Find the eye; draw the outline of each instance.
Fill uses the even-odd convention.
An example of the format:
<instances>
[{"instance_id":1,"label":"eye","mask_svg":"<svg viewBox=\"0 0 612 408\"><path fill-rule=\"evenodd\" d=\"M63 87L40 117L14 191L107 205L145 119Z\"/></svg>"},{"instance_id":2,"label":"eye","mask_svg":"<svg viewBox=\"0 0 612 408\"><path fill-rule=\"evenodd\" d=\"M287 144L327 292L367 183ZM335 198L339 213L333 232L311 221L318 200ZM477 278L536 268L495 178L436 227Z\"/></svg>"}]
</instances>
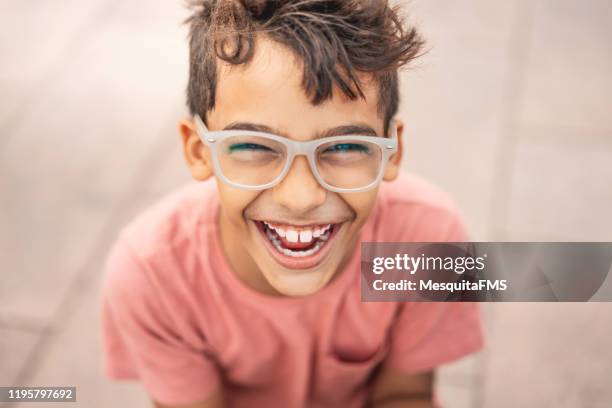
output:
<instances>
[{"instance_id":1,"label":"eye","mask_svg":"<svg viewBox=\"0 0 612 408\"><path fill-rule=\"evenodd\" d=\"M230 153L237 152L252 151L273 152L273 150L263 145L254 143L237 143L229 146L228 149Z\"/></svg>"},{"instance_id":2,"label":"eye","mask_svg":"<svg viewBox=\"0 0 612 408\"><path fill-rule=\"evenodd\" d=\"M369 153L370 150L368 146L363 144L355 143L349 142L351 143L339 143L328 146L324 151L324 153L333 153L354 152L358 152Z\"/></svg>"}]
</instances>

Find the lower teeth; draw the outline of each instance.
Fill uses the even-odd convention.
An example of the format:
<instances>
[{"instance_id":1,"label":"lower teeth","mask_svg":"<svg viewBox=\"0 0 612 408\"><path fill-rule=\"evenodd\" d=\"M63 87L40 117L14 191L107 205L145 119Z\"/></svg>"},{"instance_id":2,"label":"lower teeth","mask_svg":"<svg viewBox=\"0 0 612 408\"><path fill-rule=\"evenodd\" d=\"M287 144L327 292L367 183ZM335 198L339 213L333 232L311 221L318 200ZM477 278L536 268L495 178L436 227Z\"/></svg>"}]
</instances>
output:
<instances>
[{"instance_id":1,"label":"lower teeth","mask_svg":"<svg viewBox=\"0 0 612 408\"><path fill-rule=\"evenodd\" d=\"M281 241L268 230L266 230L266 234L269 239L277 250L282 253L288 256L295 257L302 257L309 256L319 251L323 245L329 238L330 233L329 231L319 237L317 241L313 247L307 250L293 250L286 248L281 245Z\"/></svg>"}]
</instances>

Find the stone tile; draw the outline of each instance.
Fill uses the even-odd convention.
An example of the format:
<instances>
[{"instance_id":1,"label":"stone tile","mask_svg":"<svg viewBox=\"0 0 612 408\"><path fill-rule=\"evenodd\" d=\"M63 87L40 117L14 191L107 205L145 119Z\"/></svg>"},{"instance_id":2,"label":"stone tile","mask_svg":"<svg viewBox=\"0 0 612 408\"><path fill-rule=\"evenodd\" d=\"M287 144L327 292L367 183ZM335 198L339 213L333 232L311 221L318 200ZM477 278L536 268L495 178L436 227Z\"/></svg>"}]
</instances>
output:
<instances>
[{"instance_id":1,"label":"stone tile","mask_svg":"<svg viewBox=\"0 0 612 408\"><path fill-rule=\"evenodd\" d=\"M77 387L77 402L70 406L91 408L114 407L148 408L152 406L148 397L139 383L130 381L122 382L116 382L108 380L103 376L101 343L99 328L99 274L96 269L96 278L91 286L84 292L78 294L74 300L74 313L70 315L64 320L57 322L56 334L48 343L43 356L35 368L35 372L26 386L49 385ZM27 406L23 404L18 407Z\"/></svg>"},{"instance_id":2,"label":"stone tile","mask_svg":"<svg viewBox=\"0 0 612 408\"><path fill-rule=\"evenodd\" d=\"M512 407L607 407L612 399L612 384L609 380L609 374L612 370L612 354L608 343L612 335L612 325L609 318L612 308L612 304L602 303L505 303L495 304L496 320L491 328L490 350L483 378L483 406Z\"/></svg>"},{"instance_id":3,"label":"stone tile","mask_svg":"<svg viewBox=\"0 0 612 408\"><path fill-rule=\"evenodd\" d=\"M164 195L181 186L193 180L185 162L183 155L180 138L176 129L177 127L174 121L168 124L167 129L164 133L170 136L172 131L176 133L165 143L160 146L160 151L163 151L163 161L154 163L155 169L151 170L151 183L144 183L134 186L133 194L138 197L139 202L138 206L142 209L142 205L147 206L152 204Z\"/></svg>"},{"instance_id":4,"label":"stone tile","mask_svg":"<svg viewBox=\"0 0 612 408\"><path fill-rule=\"evenodd\" d=\"M18 374L27 360L41 334L41 331L25 330L17 329L9 327L3 324L0 328L0 386L8 386L13 385Z\"/></svg>"},{"instance_id":5,"label":"stone tile","mask_svg":"<svg viewBox=\"0 0 612 408\"><path fill-rule=\"evenodd\" d=\"M436 397L441 406L447 408L473 408L473 391L469 386L463 385L448 384L442 379L436 380Z\"/></svg>"},{"instance_id":6,"label":"stone tile","mask_svg":"<svg viewBox=\"0 0 612 408\"><path fill-rule=\"evenodd\" d=\"M67 0L60 6L52 0L39 0L34 2L3 2L0 6L0 48L3 59L0 75L0 86L3 96L0 101L0 123L14 113L16 109L25 103L54 79L48 75L56 75L63 65L66 58L71 55L83 37L87 38L88 31L112 4L101 0L83 2L76 0Z\"/></svg>"},{"instance_id":7,"label":"stone tile","mask_svg":"<svg viewBox=\"0 0 612 408\"><path fill-rule=\"evenodd\" d=\"M27 99L27 94L26 89L28 89L34 81L33 79L23 78L13 78L9 80L9 79L0 80L0 91L2 94L2 98L0 98L0 123L5 123L11 117L15 117L17 109L23 105L24 105L24 100ZM1 150L7 138L3 138L0 142L0 150Z\"/></svg>"},{"instance_id":8,"label":"stone tile","mask_svg":"<svg viewBox=\"0 0 612 408\"><path fill-rule=\"evenodd\" d=\"M543 125L525 124L517 126L516 133L520 142L546 142L554 144L584 145L596 148L601 148L606 149L610 147L612 140L612 130L602 129L609 125L605 123L595 123L590 127L572 127L560 125Z\"/></svg>"},{"instance_id":9,"label":"stone tile","mask_svg":"<svg viewBox=\"0 0 612 408\"><path fill-rule=\"evenodd\" d=\"M479 366L483 358L482 353L477 353L463 358L453 363L442 366L437 370L436 374L442 383L455 386L471 386L475 381L478 374Z\"/></svg>"},{"instance_id":10,"label":"stone tile","mask_svg":"<svg viewBox=\"0 0 612 408\"><path fill-rule=\"evenodd\" d=\"M39 384L69 384L77 387L78 401L75 406L92 407L127 406L135 408L146 408L151 407L150 399L140 384L133 381L110 381L103 376L102 355L99 327L99 294L102 275L101 267L106 251L99 251L88 264L95 265L90 274L90 278L80 287L81 291L74 291L69 294L68 305L64 310L77 312L64 317L56 323L55 334L47 344L36 366L32 367L32 376L28 384L33 386ZM150 176L149 183L135 186L130 193L130 200L123 201L113 219L118 226L122 225L144 208L164 194L189 180L187 172L183 163L178 144L160 143L156 150L169 153L166 155L153 155L146 161ZM99 244L106 249L111 246L113 236L109 234ZM162 133L167 134L174 125L170 123Z\"/></svg>"},{"instance_id":11,"label":"stone tile","mask_svg":"<svg viewBox=\"0 0 612 408\"><path fill-rule=\"evenodd\" d=\"M75 314L70 316L64 321L57 322L56 335L52 338L37 365L33 369L33 375L29 383L33 385L40 384L68 384L78 386L78 401L76 406L91 407L127 406L136 408L140 407L147 408L151 406L149 398L140 384L132 381L117 382L108 380L103 376L102 365L102 354L99 329L99 295L102 272L100 266L106 253L101 250L89 264L96 265L87 284L83 285L82 291L71 293L70 306L67 310L78 310ZM130 201L123 201L118 213L112 218L118 226L122 225L144 208L150 205L164 194L190 180L182 160L177 137L174 145L160 143L157 150L169 153L165 155L155 155L147 160L150 177L149 183L134 186ZM109 235L99 244L106 249L111 246L113 236ZM162 134L170 133L170 128L175 128L174 124L168 124Z\"/></svg>"},{"instance_id":12,"label":"stone tile","mask_svg":"<svg viewBox=\"0 0 612 408\"><path fill-rule=\"evenodd\" d=\"M3 253L3 269L9 271L0 287L0 315L25 315L42 320L51 316L77 270L85 265L93 252L100 251L98 237L120 227L111 221L121 198L129 197L135 185L151 183L147 175L164 160L164 149L177 143L176 131L165 135L166 124L177 120L182 112L186 71L186 49L183 29L179 27L181 4L169 3L148 7L149 1L132 1L130 7L118 8L72 58L66 61L62 72L46 92L30 104L22 122L12 129L8 143L0 153L0 185L3 195L0 205L0 242L8 244ZM163 23L151 24L157 19L163 19Z\"/></svg>"},{"instance_id":13,"label":"stone tile","mask_svg":"<svg viewBox=\"0 0 612 408\"><path fill-rule=\"evenodd\" d=\"M48 0L39 0L35 2L5 2L0 5L0 47L3 57L3 68L0 72L0 88L6 96L5 90L12 91L9 98L3 97L0 101L0 123L25 104L32 103L42 93L46 93L50 86L66 67L66 63L77 57L85 44L100 30L110 25L123 26L121 34L127 36L131 35L130 31L140 32L151 40L143 46L153 52L156 44L161 57L169 40L176 37L176 32L186 15L186 10L181 3L147 2L140 0L132 0L124 2L99 0L84 2L76 0L68 0L62 3L61 7L55 2ZM164 54L170 59L174 59L174 50ZM19 41L15 41L15 33L25 33L19 37ZM115 57L109 61L119 61ZM179 39L184 40L184 35Z\"/></svg>"},{"instance_id":14,"label":"stone tile","mask_svg":"<svg viewBox=\"0 0 612 408\"><path fill-rule=\"evenodd\" d=\"M612 218L609 213L612 208L612 190L609 185L612 178L612 145L606 148L599 145L592 146L580 143L553 143L544 141L529 143L521 143L518 147L512 180L509 186L508 217L502 228L506 230L519 232L522 236L516 238L524 240L543 238L573 241L607 241L612 240ZM523 139L528 139L530 135L525 135Z\"/></svg>"},{"instance_id":15,"label":"stone tile","mask_svg":"<svg viewBox=\"0 0 612 408\"><path fill-rule=\"evenodd\" d=\"M448 60L477 60L484 61L494 57L494 63L507 58L507 48L512 40L514 25L522 7L528 2L524 0L516 0L500 3L494 3L484 0L468 0L460 3L441 0L415 0L400 2L407 13L408 19L416 25L424 35L428 43L428 49L431 53L443 56Z\"/></svg>"},{"instance_id":16,"label":"stone tile","mask_svg":"<svg viewBox=\"0 0 612 408\"><path fill-rule=\"evenodd\" d=\"M568 0L544 0L536 3L534 31L529 49L528 64L520 106L519 121L524 124L551 125L584 129L585 136L596 130L605 130L612 133L612 119L610 114L612 103L612 53L609 40L612 36L612 4L605 0L590 0L579 2ZM579 132L575 135L582 139L583 134ZM612 135L608 140L612 144Z\"/></svg>"},{"instance_id":17,"label":"stone tile","mask_svg":"<svg viewBox=\"0 0 612 408\"><path fill-rule=\"evenodd\" d=\"M488 226L486 217L490 204L497 148L501 135L499 131L501 89L499 83L502 73L479 77L475 70L484 69L484 64L477 69L473 63L455 62L451 71L444 67L437 67L418 72L405 82L404 89L412 93L410 97L414 102L408 102L402 110L401 117L406 123L403 166L406 170L420 174L452 194L466 217L469 228L474 240L484 239ZM472 100L469 105L451 97L450 93L459 94L471 93ZM461 81L455 75L462 76Z\"/></svg>"},{"instance_id":18,"label":"stone tile","mask_svg":"<svg viewBox=\"0 0 612 408\"><path fill-rule=\"evenodd\" d=\"M110 3L99 0L85 3L74 0L68 0L60 7L54 2L50 0L38 0L34 2L4 2L0 7L2 18L0 46L6 58L3 63L2 80L14 77L38 78L49 65L61 58L60 53L73 43L79 32L88 26L103 9L104 5ZM20 33L20 41L15 41L17 33Z\"/></svg>"},{"instance_id":19,"label":"stone tile","mask_svg":"<svg viewBox=\"0 0 612 408\"><path fill-rule=\"evenodd\" d=\"M508 74L514 66L507 49L513 38L515 21L520 11L521 1L497 3L476 0L467 2L421 1L409 2L412 19L417 22L428 42L429 52L418 62L401 76L403 105L399 114L406 124L404 168L425 176L451 193L465 214L474 240L485 240L488 228L488 215L499 148L501 142L505 110L506 84Z\"/></svg>"}]
</instances>

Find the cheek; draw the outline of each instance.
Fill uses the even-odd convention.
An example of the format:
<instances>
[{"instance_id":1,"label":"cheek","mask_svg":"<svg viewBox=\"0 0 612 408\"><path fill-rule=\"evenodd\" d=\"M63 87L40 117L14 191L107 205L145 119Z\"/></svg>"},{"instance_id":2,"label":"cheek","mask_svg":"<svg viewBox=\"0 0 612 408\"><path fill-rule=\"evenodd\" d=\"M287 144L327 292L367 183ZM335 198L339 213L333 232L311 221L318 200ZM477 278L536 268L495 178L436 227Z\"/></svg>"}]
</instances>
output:
<instances>
[{"instance_id":1,"label":"cheek","mask_svg":"<svg viewBox=\"0 0 612 408\"><path fill-rule=\"evenodd\" d=\"M258 192L246 191L233 188L222 183L218 183L218 188L220 203L223 215L235 225L240 224L240 225L244 224L244 217L243 215L246 208L254 201L257 196Z\"/></svg>"},{"instance_id":2,"label":"cheek","mask_svg":"<svg viewBox=\"0 0 612 408\"><path fill-rule=\"evenodd\" d=\"M376 200L378 189L374 189L370 191L360 193L344 194L342 197L346 204L355 212L355 226L360 227L367 219L371 212Z\"/></svg>"}]
</instances>

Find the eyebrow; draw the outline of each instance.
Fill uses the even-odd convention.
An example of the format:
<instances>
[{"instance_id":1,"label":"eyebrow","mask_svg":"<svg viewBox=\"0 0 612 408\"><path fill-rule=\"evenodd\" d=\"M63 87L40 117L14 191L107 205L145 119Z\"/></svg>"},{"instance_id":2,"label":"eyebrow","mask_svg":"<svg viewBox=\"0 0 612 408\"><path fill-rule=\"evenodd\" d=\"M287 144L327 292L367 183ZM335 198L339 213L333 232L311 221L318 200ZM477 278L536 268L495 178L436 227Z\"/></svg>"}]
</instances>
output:
<instances>
[{"instance_id":1,"label":"eyebrow","mask_svg":"<svg viewBox=\"0 0 612 408\"><path fill-rule=\"evenodd\" d=\"M377 132L370 126L357 124L352 124L350 125L343 125L328 129L315 135L315 139L336 136L349 135L378 136ZM287 134L278 130L262 124L258 124L247 122L233 122L222 129L224 130L240 130L261 132L273 134L289 138Z\"/></svg>"}]
</instances>

